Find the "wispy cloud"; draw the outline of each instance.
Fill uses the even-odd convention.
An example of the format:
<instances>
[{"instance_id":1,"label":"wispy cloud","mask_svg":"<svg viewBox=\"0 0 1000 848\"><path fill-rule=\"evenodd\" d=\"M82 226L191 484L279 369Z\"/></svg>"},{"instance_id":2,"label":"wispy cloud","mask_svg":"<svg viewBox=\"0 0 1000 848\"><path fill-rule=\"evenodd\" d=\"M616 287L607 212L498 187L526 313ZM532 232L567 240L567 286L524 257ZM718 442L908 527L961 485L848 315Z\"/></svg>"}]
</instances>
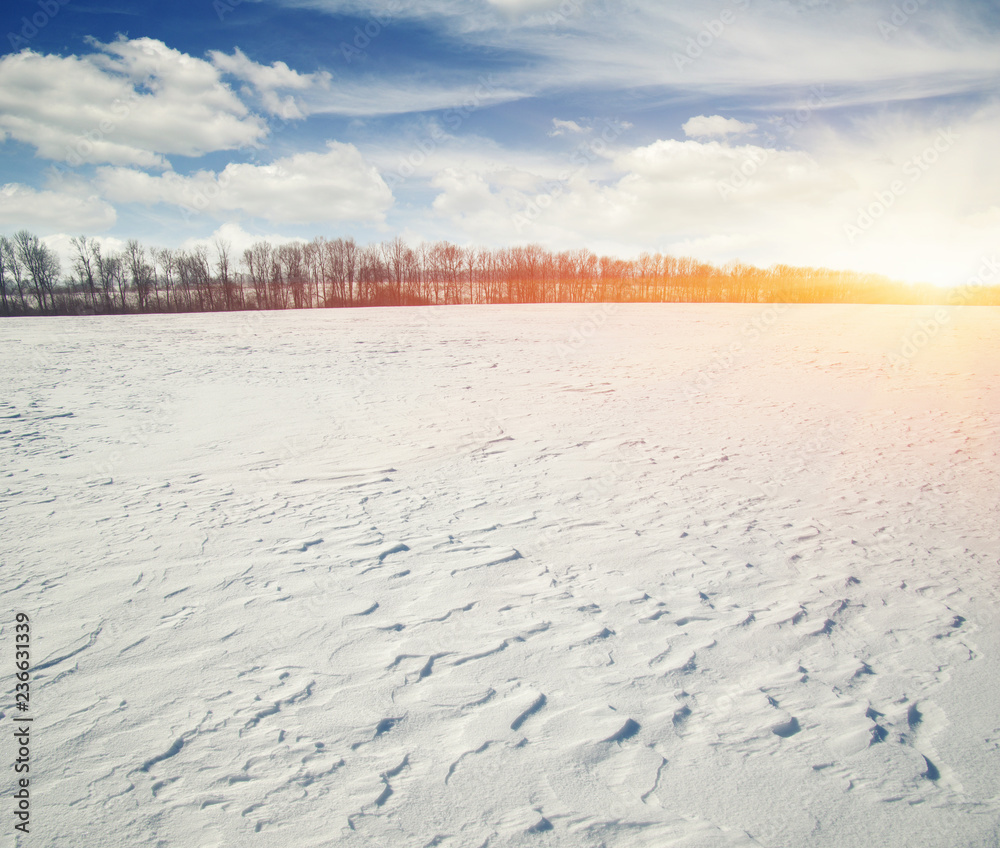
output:
<instances>
[{"instance_id":1,"label":"wispy cloud","mask_svg":"<svg viewBox=\"0 0 1000 848\"><path fill-rule=\"evenodd\" d=\"M678 2L635 0L626 5L590 0L569 3L573 14L558 14L560 2L486 2L482 0L418 0L402 7L396 14L437 27L442 36L462 45L486 47L500 55L507 51L532 56L530 73L512 71L513 89L534 94L566 89L638 87L762 96L783 89L800 89L822 83L839 89L840 104L944 95L995 90L1000 69L995 30L975 10L975 4L943 3L925 4L887 39L883 22L893 17L893 5L834 2L808 4L771 0L729 0L713 10ZM286 4L338 14L362 14L368 5L354 0L282 0Z\"/></svg>"},{"instance_id":2,"label":"wispy cloud","mask_svg":"<svg viewBox=\"0 0 1000 848\"><path fill-rule=\"evenodd\" d=\"M553 129L547 134L551 137L557 137L568 133L573 134L586 134L589 130L576 122L571 120L561 120L554 117L552 121Z\"/></svg>"},{"instance_id":3,"label":"wispy cloud","mask_svg":"<svg viewBox=\"0 0 1000 848\"><path fill-rule=\"evenodd\" d=\"M696 138L717 137L725 137L731 135L741 135L749 133L757 129L757 124L745 122L717 115L711 116L702 115L691 118L681 126L687 136Z\"/></svg>"},{"instance_id":4,"label":"wispy cloud","mask_svg":"<svg viewBox=\"0 0 1000 848\"><path fill-rule=\"evenodd\" d=\"M213 65L224 73L248 83L251 89L247 94L255 94L266 111L283 119L302 119L306 113L304 105L292 92L300 95L309 92L325 92L330 90L331 74L327 70L306 75L292 69L283 61L277 61L267 66L251 60L237 47L231 55L218 51L210 51L209 56Z\"/></svg>"}]
</instances>

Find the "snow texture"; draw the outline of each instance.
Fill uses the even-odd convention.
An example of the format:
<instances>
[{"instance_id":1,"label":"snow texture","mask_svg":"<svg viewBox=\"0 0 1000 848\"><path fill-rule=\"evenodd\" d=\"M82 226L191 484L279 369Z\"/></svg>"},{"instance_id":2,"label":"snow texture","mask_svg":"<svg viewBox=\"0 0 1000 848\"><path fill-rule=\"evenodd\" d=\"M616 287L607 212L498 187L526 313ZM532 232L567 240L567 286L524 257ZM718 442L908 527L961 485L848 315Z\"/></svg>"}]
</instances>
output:
<instances>
[{"instance_id":1,"label":"snow texture","mask_svg":"<svg viewBox=\"0 0 1000 848\"><path fill-rule=\"evenodd\" d=\"M21 319L0 323L4 363L1 408L4 638L12 656L13 609L33 616L32 846L671 846L885 846L996 846L1000 819L1000 461L1000 309L956 308L934 324L935 308L727 305L562 305L204 315ZM14 678L7 672L0 724L10 752ZM8 768L0 789L9 801L15 774Z\"/></svg>"}]
</instances>

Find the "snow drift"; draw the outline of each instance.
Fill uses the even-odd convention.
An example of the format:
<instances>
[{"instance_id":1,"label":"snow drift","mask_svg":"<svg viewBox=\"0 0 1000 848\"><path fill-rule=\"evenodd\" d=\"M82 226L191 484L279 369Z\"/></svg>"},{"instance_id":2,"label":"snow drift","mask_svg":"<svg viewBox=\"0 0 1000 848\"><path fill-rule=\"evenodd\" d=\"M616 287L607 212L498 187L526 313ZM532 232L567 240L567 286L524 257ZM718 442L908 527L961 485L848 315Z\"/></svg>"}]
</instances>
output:
<instances>
[{"instance_id":1,"label":"snow drift","mask_svg":"<svg viewBox=\"0 0 1000 848\"><path fill-rule=\"evenodd\" d=\"M563 305L17 320L0 324L3 351L3 633L13 665L13 610L33 617L33 846L847 846L996 845L1000 818L998 420L1000 409L1000 309L728 305ZM12 676L2 706L6 739L16 718ZM8 770L2 793L10 802L15 774Z\"/></svg>"}]
</instances>

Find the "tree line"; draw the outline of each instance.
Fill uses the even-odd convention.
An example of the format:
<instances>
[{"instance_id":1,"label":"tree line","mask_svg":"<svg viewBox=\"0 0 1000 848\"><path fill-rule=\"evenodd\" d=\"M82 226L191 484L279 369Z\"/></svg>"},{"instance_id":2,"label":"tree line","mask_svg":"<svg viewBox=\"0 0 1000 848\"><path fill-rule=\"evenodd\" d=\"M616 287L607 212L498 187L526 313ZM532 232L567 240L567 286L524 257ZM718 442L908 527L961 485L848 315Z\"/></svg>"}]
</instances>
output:
<instances>
[{"instance_id":1,"label":"tree line","mask_svg":"<svg viewBox=\"0 0 1000 848\"><path fill-rule=\"evenodd\" d=\"M780 265L764 269L735 261L718 267L692 259L647 252L632 260L598 255L587 249L554 252L534 244L492 249L460 246L444 241L410 247L401 237L361 246L352 237L274 244L262 239L236 256L229 242L217 238L211 251L203 245L190 249L148 248L132 238L121 251L108 250L93 237L81 236L71 239L72 267L63 275L58 255L36 236L23 229L10 237L0 237L0 309L4 315L163 312L191 312L411 305L586 302L702 302L949 303L949 289L896 282L880 275ZM1000 286L982 287L964 296L967 304L1000 304Z\"/></svg>"}]
</instances>

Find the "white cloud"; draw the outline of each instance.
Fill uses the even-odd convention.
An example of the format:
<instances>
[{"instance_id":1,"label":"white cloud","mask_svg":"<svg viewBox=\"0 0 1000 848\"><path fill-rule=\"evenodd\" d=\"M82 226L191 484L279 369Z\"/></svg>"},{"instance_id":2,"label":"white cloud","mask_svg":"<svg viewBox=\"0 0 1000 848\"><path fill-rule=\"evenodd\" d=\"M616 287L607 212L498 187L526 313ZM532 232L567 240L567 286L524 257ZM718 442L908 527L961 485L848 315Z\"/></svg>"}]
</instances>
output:
<instances>
[{"instance_id":1,"label":"white cloud","mask_svg":"<svg viewBox=\"0 0 1000 848\"><path fill-rule=\"evenodd\" d=\"M453 168L447 168L438 174L432 183L440 192L431 205L436 212L452 218L457 218L475 214L490 207L494 199L491 193L490 185L482 175Z\"/></svg>"},{"instance_id":2,"label":"white cloud","mask_svg":"<svg viewBox=\"0 0 1000 848\"><path fill-rule=\"evenodd\" d=\"M368 164L353 145L328 141L326 152L297 154L263 165L232 163L219 173L205 170L186 177L171 171L157 176L127 168L100 168L98 181L105 195L116 202L165 203L183 207L191 212L226 215L234 212L285 224L350 221L379 222L393 202L392 194L374 167Z\"/></svg>"},{"instance_id":3,"label":"white cloud","mask_svg":"<svg viewBox=\"0 0 1000 848\"><path fill-rule=\"evenodd\" d=\"M259 144L268 128L220 78L220 71L209 63L174 50L151 38L102 43L90 41L96 52L83 57L46 55L25 51L0 58L0 131L35 148L39 156L76 166L81 163L167 167L166 156L174 153L189 156Z\"/></svg>"},{"instance_id":4,"label":"white cloud","mask_svg":"<svg viewBox=\"0 0 1000 848\"><path fill-rule=\"evenodd\" d=\"M503 170L471 154L433 180L435 212L446 224L473 242L500 245L535 241L556 250L582 247L628 256L649 249L718 263L739 259L764 266L781 263L874 271L902 279L952 283L1000 242L1000 175L995 166L995 138L1000 129L1000 107L993 106L947 130L928 118L883 116L880 121L847 132L817 123L795 137L810 144L809 150L788 150L766 145L667 139L610 153L566 178L556 155L546 164L519 159L520 168ZM879 203L870 222L861 214Z\"/></svg>"},{"instance_id":5,"label":"white cloud","mask_svg":"<svg viewBox=\"0 0 1000 848\"><path fill-rule=\"evenodd\" d=\"M487 0L490 4L502 10L518 12L529 10L557 8L560 4L560 0Z\"/></svg>"},{"instance_id":6,"label":"white cloud","mask_svg":"<svg viewBox=\"0 0 1000 848\"><path fill-rule=\"evenodd\" d=\"M305 243L306 239L299 237L293 237L273 233L259 234L250 233L239 224L234 222L228 222L223 224L209 236L205 238L191 238L186 240L180 245L180 249L189 251L202 246L212 255L217 255L216 242L228 243L230 262L234 265L238 265L244 251L255 243L261 241L266 241L275 246L294 242Z\"/></svg>"},{"instance_id":7,"label":"white cloud","mask_svg":"<svg viewBox=\"0 0 1000 848\"><path fill-rule=\"evenodd\" d=\"M502 81L493 74L480 74L472 80L465 77L455 80L396 76L388 80L375 77L369 77L340 81L326 91L315 93L304 99L308 112L316 114L334 114L355 117L390 115L446 110L443 119L446 125L461 124L476 110L498 104L519 100L527 96L527 91L511 83Z\"/></svg>"},{"instance_id":8,"label":"white cloud","mask_svg":"<svg viewBox=\"0 0 1000 848\"><path fill-rule=\"evenodd\" d=\"M303 74L291 69L284 61L277 61L268 66L257 63L250 59L237 47L231 56L220 51L208 51L213 65L223 71L251 83L259 90L277 90L281 89L306 90L315 86L329 84L330 74L326 72L314 74Z\"/></svg>"},{"instance_id":9,"label":"white cloud","mask_svg":"<svg viewBox=\"0 0 1000 848\"><path fill-rule=\"evenodd\" d=\"M491 171L449 168L432 183L439 191L433 209L472 230L475 237L501 241L535 241L569 247L609 238L624 244L660 244L667 233L675 237L701 234L706 228L733 227L759 219L758 204L788 202L830 187L831 180L807 154L752 146L732 147L716 142L662 140L643 147L608 154L614 179L607 179L608 160L595 156L585 167L567 168L557 160L548 168L536 170L530 183L523 168L512 173L495 169ZM722 188L736 182L740 188Z\"/></svg>"},{"instance_id":10,"label":"white cloud","mask_svg":"<svg viewBox=\"0 0 1000 848\"><path fill-rule=\"evenodd\" d=\"M41 241L57 253L59 259L63 278L73 276L75 263L78 253L71 241L81 233L81 226L70 226L64 231L40 237ZM111 236L88 236L88 240L92 240L99 245L103 254L121 252L125 249L126 240Z\"/></svg>"},{"instance_id":11,"label":"white cloud","mask_svg":"<svg viewBox=\"0 0 1000 848\"><path fill-rule=\"evenodd\" d=\"M747 123L734 119L716 115L712 116L695 116L682 125L682 129L688 137L704 138L709 137L724 137L730 135L740 135L749 133L758 128L755 123Z\"/></svg>"},{"instance_id":12,"label":"white cloud","mask_svg":"<svg viewBox=\"0 0 1000 848\"><path fill-rule=\"evenodd\" d=\"M825 188L832 188L828 177L810 155L802 151L782 150L754 145L733 146L716 141L702 142L690 141L660 140L646 146L634 149L618 157L615 164L628 175L619 183L635 195L658 194L662 191L668 190L678 195L685 194L693 201L703 193L713 199L727 200L728 193L721 186L729 182L743 189L752 182L757 188L753 202L760 202L762 192L772 193L780 188L808 186L811 190L819 179Z\"/></svg>"},{"instance_id":13,"label":"white cloud","mask_svg":"<svg viewBox=\"0 0 1000 848\"><path fill-rule=\"evenodd\" d=\"M329 89L331 77L330 72L319 72L312 74L303 74L291 69L284 61L277 61L268 66L257 63L250 59L237 47L232 55L217 51L209 51L212 64L221 71L249 83L257 93L264 108L270 113L286 119L301 119L310 111L303 101L289 93L282 96L281 92L307 92L313 90L321 91Z\"/></svg>"},{"instance_id":14,"label":"white cloud","mask_svg":"<svg viewBox=\"0 0 1000 848\"><path fill-rule=\"evenodd\" d=\"M563 135L568 132L575 134L585 134L590 131L574 121L570 120L562 120L554 118L552 122L554 129L547 134L551 137L555 137Z\"/></svg>"},{"instance_id":15,"label":"white cloud","mask_svg":"<svg viewBox=\"0 0 1000 848\"><path fill-rule=\"evenodd\" d=\"M25 229L43 234L61 230L94 232L107 229L115 224L117 216L113 207L95 194L35 189L18 183L9 183L0 188L0 228L7 230Z\"/></svg>"}]
</instances>

